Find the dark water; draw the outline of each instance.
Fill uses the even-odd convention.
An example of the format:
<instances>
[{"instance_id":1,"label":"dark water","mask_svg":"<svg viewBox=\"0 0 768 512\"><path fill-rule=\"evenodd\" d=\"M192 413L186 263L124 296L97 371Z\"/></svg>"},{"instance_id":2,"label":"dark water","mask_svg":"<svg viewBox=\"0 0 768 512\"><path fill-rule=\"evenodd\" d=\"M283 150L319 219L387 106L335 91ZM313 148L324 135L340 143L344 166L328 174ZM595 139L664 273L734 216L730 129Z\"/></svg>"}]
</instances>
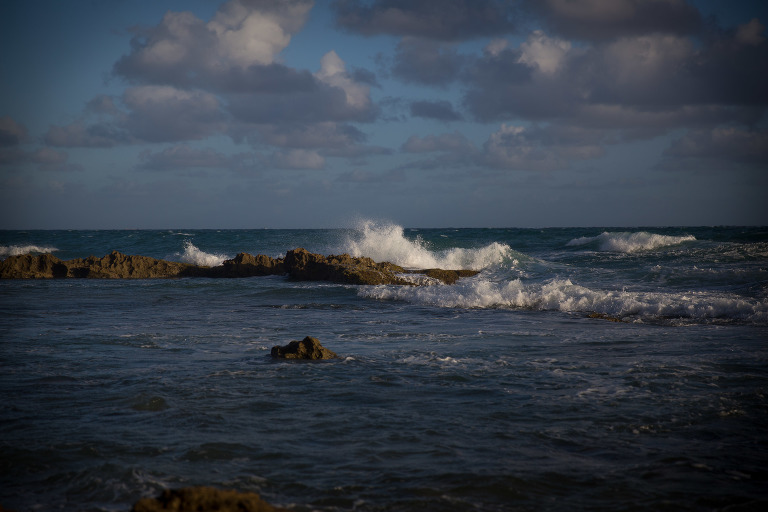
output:
<instances>
[{"instance_id":1,"label":"dark water","mask_svg":"<svg viewBox=\"0 0 768 512\"><path fill-rule=\"evenodd\" d=\"M768 229L754 228L483 230L404 230L397 226L366 224L356 230L0 232L0 258L19 252L50 252L63 259L120 252L214 264L241 251L278 256L297 245L321 253L353 252L414 267L461 267L482 269L481 274L453 286L369 287L293 282L280 277L237 279L0 281L0 505L17 510L129 510L133 502L167 488L204 484L257 492L273 503L299 510L409 511L414 510L764 510L768 494ZM341 356L337 361L277 362L269 358L270 347L312 334ZM589 318L590 312L624 321Z\"/></svg>"}]
</instances>

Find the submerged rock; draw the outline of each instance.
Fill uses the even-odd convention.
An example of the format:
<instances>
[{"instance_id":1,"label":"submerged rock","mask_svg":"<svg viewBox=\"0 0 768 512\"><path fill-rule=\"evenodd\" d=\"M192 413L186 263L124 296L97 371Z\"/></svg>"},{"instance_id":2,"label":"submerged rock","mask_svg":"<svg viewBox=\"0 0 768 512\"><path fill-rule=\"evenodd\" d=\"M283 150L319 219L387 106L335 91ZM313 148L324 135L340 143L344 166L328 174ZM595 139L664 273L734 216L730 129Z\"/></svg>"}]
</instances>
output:
<instances>
[{"instance_id":1,"label":"submerged rock","mask_svg":"<svg viewBox=\"0 0 768 512\"><path fill-rule=\"evenodd\" d=\"M300 341L292 341L287 345L282 347L276 346L272 348L271 353L273 358L314 360L339 358L337 354L323 347L318 339L313 337L308 336Z\"/></svg>"},{"instance_id":2,"label":"submerged rock","mask_svg":"<svg viewBox=\"0 0 768 512\"><path fill-rule=\"evenodd\" d=\"M233 490L223 490L210 487L190 487L174 490L165 490L159 498L144 498L138 501L132 508L132 512L206 512L210 511L225 512L273 512L286 511L287 509L275 507L261 499L258 494L251 492L241 492Z\"/></svg>"}]
</instances>

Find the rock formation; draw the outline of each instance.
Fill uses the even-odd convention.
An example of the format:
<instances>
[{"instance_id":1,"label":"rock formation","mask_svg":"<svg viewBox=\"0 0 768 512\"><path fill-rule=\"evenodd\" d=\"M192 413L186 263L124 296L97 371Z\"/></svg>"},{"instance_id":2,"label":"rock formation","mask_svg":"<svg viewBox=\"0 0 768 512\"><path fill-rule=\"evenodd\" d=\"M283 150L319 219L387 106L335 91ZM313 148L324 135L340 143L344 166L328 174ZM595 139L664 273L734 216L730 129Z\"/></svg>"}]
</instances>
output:
<instances>
[{"instance_id":1,"label":"rock formation","mask_svg":"<svg viewBox=\"0 0 768 512\"><path fill-rule=\"evenodd\" d=\"M292 341L287 345L282 347L278 346L274 346L271 351L272 358L313 360L326 359L331 359L338 358L337 354L329 350L322 346L319 340L313 337L308 336L300 341Z\"/></svg>"},{"instance_id":2,"label":"rock formation","mask_svg":"<svg viewBox=\"0 0 768 512\"><path fill-rule=\"evenodd\" d=\"M286 275L295 280L314 280L363 285L375 285L386 284L405 285L428 284L429 280L414 279L413 275L418 274L446 284L453 284L459 278L475 275L477 271L432 269L421 271L408 270L388 262L378 263L367 257L353 257L347 254L324 256L299 248L287 252L284 258L274 259L264 255L253 255L241 253L217 267L205 267L142 256L131 256L115 251L101 258L91 257L62 261L51 254L12 256L0 262L0 279L61 278L129 278L134 279L191 277L234 278L273 275Z\"/></svg>"},{"instance_id":3,"label":"rock formation","mask_svg":"<svg viewBox=\"0 0 768 512\"><path fill-rule=\"evenodd\" d=\"M206 512L210 511L227 512L276 512L287 511L287 509L275 507L261 499L258 494L251 492L240 492L233 490L222 490L210 487L191 487L174 490L165 490L159 498L143 498L133 505L132 512Z\"/></svg>"}]
</instances>

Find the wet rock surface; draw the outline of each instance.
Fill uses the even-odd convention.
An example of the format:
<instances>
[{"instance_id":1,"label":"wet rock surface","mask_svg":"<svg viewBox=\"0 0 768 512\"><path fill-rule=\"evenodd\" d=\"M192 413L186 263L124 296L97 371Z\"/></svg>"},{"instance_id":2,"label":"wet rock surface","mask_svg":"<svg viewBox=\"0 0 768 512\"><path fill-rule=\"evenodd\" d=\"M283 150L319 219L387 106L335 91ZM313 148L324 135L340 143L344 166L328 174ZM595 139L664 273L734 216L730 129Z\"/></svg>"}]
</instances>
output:
<instances>
[{"instance_id":1,"label":"wet rock surface","mask_svg":"<svg viewBox=\"0 0 768 512\"><path fill-rule=\"evenodd\" d=\"M292 341L287 345L282 347L278 346L273 347L271 351L272 357L280 359L293 359L314 360L331 359L338 358L337 354L323 347L318 339L313 337L308 336L300 341Z\"/></svg>"},{"instance_id":2,"label":"wet rock surface","mask_svg":"<svg viewBox=\"0 0 768 512\"><path fill-rule=\"evenodd\" d=\"M223 490L210 487L191 487L173 490L166 490L157 498L145 498L138 501L132 508L132 512L207 512L211 511L226 512L280 512L288 509L275 507L261 499L258 494L251 492L241 492L233 490Z\"/></svg>"},{"instance_id":3,"label":"wet rock surface","mask_svg":"<svg viewBox=\"0 0 768 512\"><path fill-rule=\"evenodd\" d=\"M63 261L51 254L12 256L0 262L0 279L79 278L114 279L140 279L189 277L236 278L275 275L286 275L293 279L307 281L329 281L341 283L363 285L415 285L419 282L409 279L409 275L420 274L446 284L454 284L459 278L475 275L477 271L432 269L421 271L407 270L397 265L387 262L378 263L367 257L353 257L347 254L326 256L310 252L301 247L287 252L284 258L272 258L268 256L241 253L217 267L205 267L135 255L126 255L116 251L100 258L94 256Z\"/></svg>"}]
</instances>

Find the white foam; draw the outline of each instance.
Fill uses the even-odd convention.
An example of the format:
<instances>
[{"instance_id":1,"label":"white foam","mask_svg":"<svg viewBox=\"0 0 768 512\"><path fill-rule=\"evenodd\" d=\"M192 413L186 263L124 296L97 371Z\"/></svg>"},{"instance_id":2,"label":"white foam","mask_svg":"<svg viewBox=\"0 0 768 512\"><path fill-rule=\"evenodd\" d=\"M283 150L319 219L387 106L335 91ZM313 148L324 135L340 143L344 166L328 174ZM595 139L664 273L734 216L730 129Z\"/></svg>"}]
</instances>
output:
<instances>
[{"instance_id":1,"label":"white foam","mask_svg":"<svg viewBox=\"0 0 768 512\"><path fill-rule=\"evenodd\" d=\"M184 242L184 253L179 256L182 262L193 264L198 266L213 267L221 265L226 260L230 258L228 256L223 254L207 253L196 247L191 241L188 240Z\"/></svg>"},{"instance_id":2,"label":"white foam","mask_svg":"<svg viewBox=\"0 0 768 512\"><path fill-rule=\"evenodd\" d=\"M480 270L509 261L514 265L516 253L507 245L494 242L484 247L471 249L453 248L442 251L431 251L419 235L414 241L405 237L403 227L389 223L379 223L367 220L360 222L350 238L346 241L343 251L355 257L367 256L378 262L387 261L411 269L443 268L448 269L467 269Z\"/></svg>"},{"instance_id":3,"label":"white foam","mask_svg":"<svg viewBox=\"0 0 768 512\"><path fill-rule=\"evenodd\" d=\"M582 237L574 239L568 242L567 246L579 246L597 243L600 251L630 253L651 250L697 240L693 235L679 236L662 235L646 232L604 232L596 237Z\"/></svg>"},{"instance_id":4,"label":"white foam","mask_svg":"<svg viewBox=\"0 0 768 512\"><path fill-rule=\"evenodd\" d=\"M480 275L473 278L466 278L451 286L434 286L412 287L381 286L361 288L358 293L362 296L376 299L404 301L432 306L454 308L491 308L502 307L533 310L589 313L594 312L631 321L658 321L688 323L723 321L739 321L768 326L768 300L750 301L733 294L708 292L677 293L615 291L594 290L574 283L567 279L554 279L541 283L525 283L519 279L503 282L493 282Z\"/></svg>"},{"instance_id":5,"label":"white foam","mask_svg":"<svg viewBox=\"0 0 768 512\"><path fill-rule=\"evenodd\" d=\"M58 249L54 247L31 245L12 245L8 246L0 246L0 257L19 256L29 254L44 254L58 251Z\"/></svg>"}]
</instances>

